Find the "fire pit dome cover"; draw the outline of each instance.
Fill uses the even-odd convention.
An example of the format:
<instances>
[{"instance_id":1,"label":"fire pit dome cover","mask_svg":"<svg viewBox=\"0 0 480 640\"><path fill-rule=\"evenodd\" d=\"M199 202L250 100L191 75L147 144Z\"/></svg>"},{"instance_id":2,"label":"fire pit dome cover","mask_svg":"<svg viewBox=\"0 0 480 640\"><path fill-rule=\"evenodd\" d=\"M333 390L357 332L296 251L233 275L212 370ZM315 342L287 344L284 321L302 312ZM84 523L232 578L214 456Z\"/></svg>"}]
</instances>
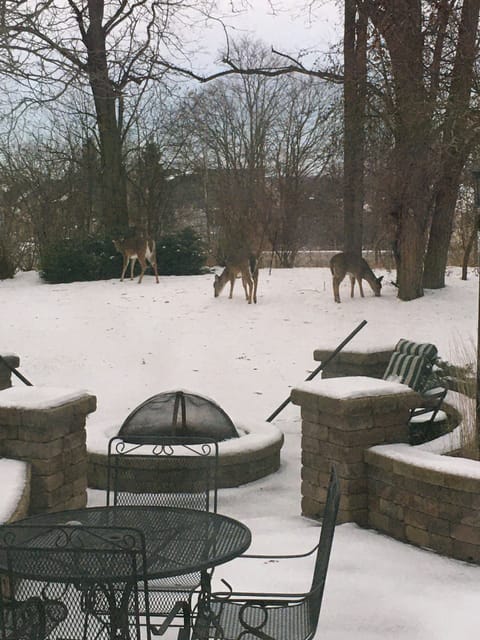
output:
<instances>
[{"instance_id":1,"label":"fire pit dome cover","mask_svg":"<svg viewBox=\"0 0 480 640\"><path fill-rule=\"evenodd\" d=\"M154 441L164 437L180 437L187 442L190 436L197 440L203 437L219 441L239 437L233 422L222 408L214 401L206 397L186 391L179 390L160 393L146 400L133 410L124 421L117 436L134 443L137 436L142 443L148 440Z\"/></svg>"}]
</instances>

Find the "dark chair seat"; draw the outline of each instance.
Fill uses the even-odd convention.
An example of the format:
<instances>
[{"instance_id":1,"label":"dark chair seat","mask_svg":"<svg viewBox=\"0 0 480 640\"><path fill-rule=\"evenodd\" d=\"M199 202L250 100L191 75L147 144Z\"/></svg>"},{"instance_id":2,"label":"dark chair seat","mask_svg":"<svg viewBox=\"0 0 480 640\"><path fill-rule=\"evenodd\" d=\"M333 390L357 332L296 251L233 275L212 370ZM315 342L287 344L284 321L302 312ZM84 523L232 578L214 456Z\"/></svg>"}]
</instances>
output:
<instances>
[{"instance_id":1,"label":"dark chair seat","mask_svg":"<svg viewBox=\"0 0 480 640\"><path fill-rule=\"evenodd\" d=\"M219 626L219 636L225 640L236 640L247 635L249 631L253 637L259 637L265 640L293 640L311 638L313 632L312 617L308 599L301 594L296 601L292 595L282 598L277 594L261 598L257 602L247 593L244 597L248 599L244 601L239 593L224 602L215 600L211 603L212 617L218 620Z\"/></svg>"},{"instance_id":2,"label":"dark chair seat","mask_svg":"<svg viewBox=\"0 0 480 640\"><path fill-rule=\"evenodd\" d=\"M250 560L273 561L292 561L309 556L315 556L315 565L310 590L305 593L271 593L226 591L213 593L201 609L201 604L196 618L193 637L229 640L250 640L257 638L264 640L309 640L314 637L317 628L333 539L340 498L340 487L334 467L331 472L327 496L322 523L319 542L312 550L302 554L277 556L265 555L245 555L241 557L244 561ZM295 566L288 565L284 572L295 571Z\"/></svg>"},{"instance_id":3,"label":"dark chair seat","mask_svg":"<svg viewBox=\"0 0 480 640\"><path fill-rule=\"evenodd\" d=\"M448 418L446 414L440 409L447 393L447 389L442 386L438 386L425 391L422 395L422 406L414 409L411 412L408 424L411 444L420 444L439 436L441 429L436 427L441 423L445 424Z\"/></svg>"}]
</instances>

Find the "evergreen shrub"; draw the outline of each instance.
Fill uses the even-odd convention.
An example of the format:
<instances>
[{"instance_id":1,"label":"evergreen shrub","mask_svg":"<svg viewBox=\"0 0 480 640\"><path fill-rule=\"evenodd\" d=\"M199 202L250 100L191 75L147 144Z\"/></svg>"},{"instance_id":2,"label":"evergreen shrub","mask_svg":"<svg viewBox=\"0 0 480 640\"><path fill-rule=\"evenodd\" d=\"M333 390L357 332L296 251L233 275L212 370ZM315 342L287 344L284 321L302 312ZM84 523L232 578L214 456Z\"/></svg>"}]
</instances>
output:
<instances>
[{"instance_id":1,"label":"evergreen shrub","mask_svg":"<svg viewBox=\"0 0 480 640\"><path fill-rule=\"evenodd\" d=\"M122 257L114 248L111 238L94 236L89 236L83 239L66 239L50 244L44 251L40 259L40 276L48 283L68 283L78 281L89 281L107 279L119 277L122 267Z\"/></svg>"},{"instance_id":2,"label":"evergreen shrub","mask_svg":"<svg viewBox=\"0 0 480 640\"><path fill-rule=\"evenodd\" d=\"M83 239L66 239L50 244L43 252L40 259L40 274L43 280L52 284L120 278L123 262L121 254L114 247L111 237L97 236L89 236ZM159 275L194 275L202 273L206 258L204 247L200 237L190 227L179 232L163 236L156 244L158 269ZM139 275L139 265L137 260L135 271ZM125 277L129 277L130 266Z\"/></svg>"},{"instance_id":3,"label":"evergreen shrub","mask_svg":"<svg viewBox=\"0 0 480 640\"><path fill-rule=\"evenodd\" d=\"M206 260L206 254L204 246L198 234L191 228L187 227L181 231L163 236L156 244L158 271L160 275L197 275L203 272Z\"/></svg>"}]
</instances>

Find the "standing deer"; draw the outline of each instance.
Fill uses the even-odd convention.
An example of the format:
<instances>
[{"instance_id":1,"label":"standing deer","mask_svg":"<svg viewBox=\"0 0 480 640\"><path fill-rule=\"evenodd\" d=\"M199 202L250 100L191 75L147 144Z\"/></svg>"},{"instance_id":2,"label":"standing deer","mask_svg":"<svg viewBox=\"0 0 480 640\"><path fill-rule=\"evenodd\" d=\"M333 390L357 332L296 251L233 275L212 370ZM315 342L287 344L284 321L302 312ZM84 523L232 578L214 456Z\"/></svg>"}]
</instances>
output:
<instances>
[{"instance_id":1,"label":"standing deer","mask_svg":"<svg viewBox=\"0 0 480 640\"><path fill-rule=\"evenodd\" d=\"M354 298L354 291L355 281L357 281L360 291L361 297L364 297L362 282L363 279L367 281L374 292L375 296L380 296L383 276L377 278L366 261L362 258L352 253L339 253L332 257L330 261L330 268L333 280L333 290L335 302L340 303L339 286L348 272L351 283L351 297Z\"/></svg>"},{"instance_id":2,"label":"standing deer","mask_svg":"<svg viewBox=\"0 0 480 640\"><path fill-rule=\"evenodd\" d=\"M141 272L138 283L141 284L147 265L147 260L153 268L157 283L159 282L156 259L156 253L155 242L150 238L137 236L135 237L114 239L113 243L118 252L122 253L123 259L123 267L121 277L122 282L130 260L130 279L133 280L134 268L135 262L138 258L141 266Z\"/></svg>"},{"instance_id":3,"label":"standing deer","mask_svg":"<svg viewBox=\"0 0 480 640\"><path fill-rule=\"evenodd\" d=\"M246 299L250 305L252 301L256 304L257 300L258 270L258 260L253 254L248 257L242 258L235 260L227 260L226 265L221 275L215 275L214 284L214 296L218 297L222 291L227 282L230 282L229 300L232 298L234 285L237 276L241 276Z\"/></svg>"}]
</instances>

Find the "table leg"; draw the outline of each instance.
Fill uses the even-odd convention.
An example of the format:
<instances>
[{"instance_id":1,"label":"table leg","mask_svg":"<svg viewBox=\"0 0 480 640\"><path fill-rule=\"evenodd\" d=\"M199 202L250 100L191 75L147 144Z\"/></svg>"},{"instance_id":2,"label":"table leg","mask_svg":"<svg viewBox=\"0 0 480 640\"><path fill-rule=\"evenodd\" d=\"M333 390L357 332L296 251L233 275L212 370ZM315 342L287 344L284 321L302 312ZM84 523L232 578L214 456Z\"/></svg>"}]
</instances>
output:
<instances>
[{"instance_id":1,"label":"table leg","mask_svg":"<svg viewBox=\"0 0 480 640\"><path fill-rule=\"evenodd\" d=\"M125 584L121 588L112 584L98 583L93 586L89 586L87 592L85 593L86 601L85 605L87 612L94 616L105 626L109 628L110 640L130 640L130 629L129 618L136 614L133 612L129 612L129 602L132 591L131 585ZM98 596L100 593L104 601L104 605L98 603ZM84 638L88 640L88 624L87 622ZM102 615L108 618L108 622L102 619ZM105 614L102 610L105 604Z\"/></svg>"},{"instance_id":2,"label":"table leg","mask_svg":"<svg viewBox=\"0 0 480 640\"><path fill-rule=\"evenodd\" d=\"M213 638L218 640L223 638L223 633L216 616L212 611L210 606L211 586L211 574L205 570L201 574L201 591L199 597L197 608L197 614L192 634L192 640L207 640Z\"/></svg>"}]
</instances>

